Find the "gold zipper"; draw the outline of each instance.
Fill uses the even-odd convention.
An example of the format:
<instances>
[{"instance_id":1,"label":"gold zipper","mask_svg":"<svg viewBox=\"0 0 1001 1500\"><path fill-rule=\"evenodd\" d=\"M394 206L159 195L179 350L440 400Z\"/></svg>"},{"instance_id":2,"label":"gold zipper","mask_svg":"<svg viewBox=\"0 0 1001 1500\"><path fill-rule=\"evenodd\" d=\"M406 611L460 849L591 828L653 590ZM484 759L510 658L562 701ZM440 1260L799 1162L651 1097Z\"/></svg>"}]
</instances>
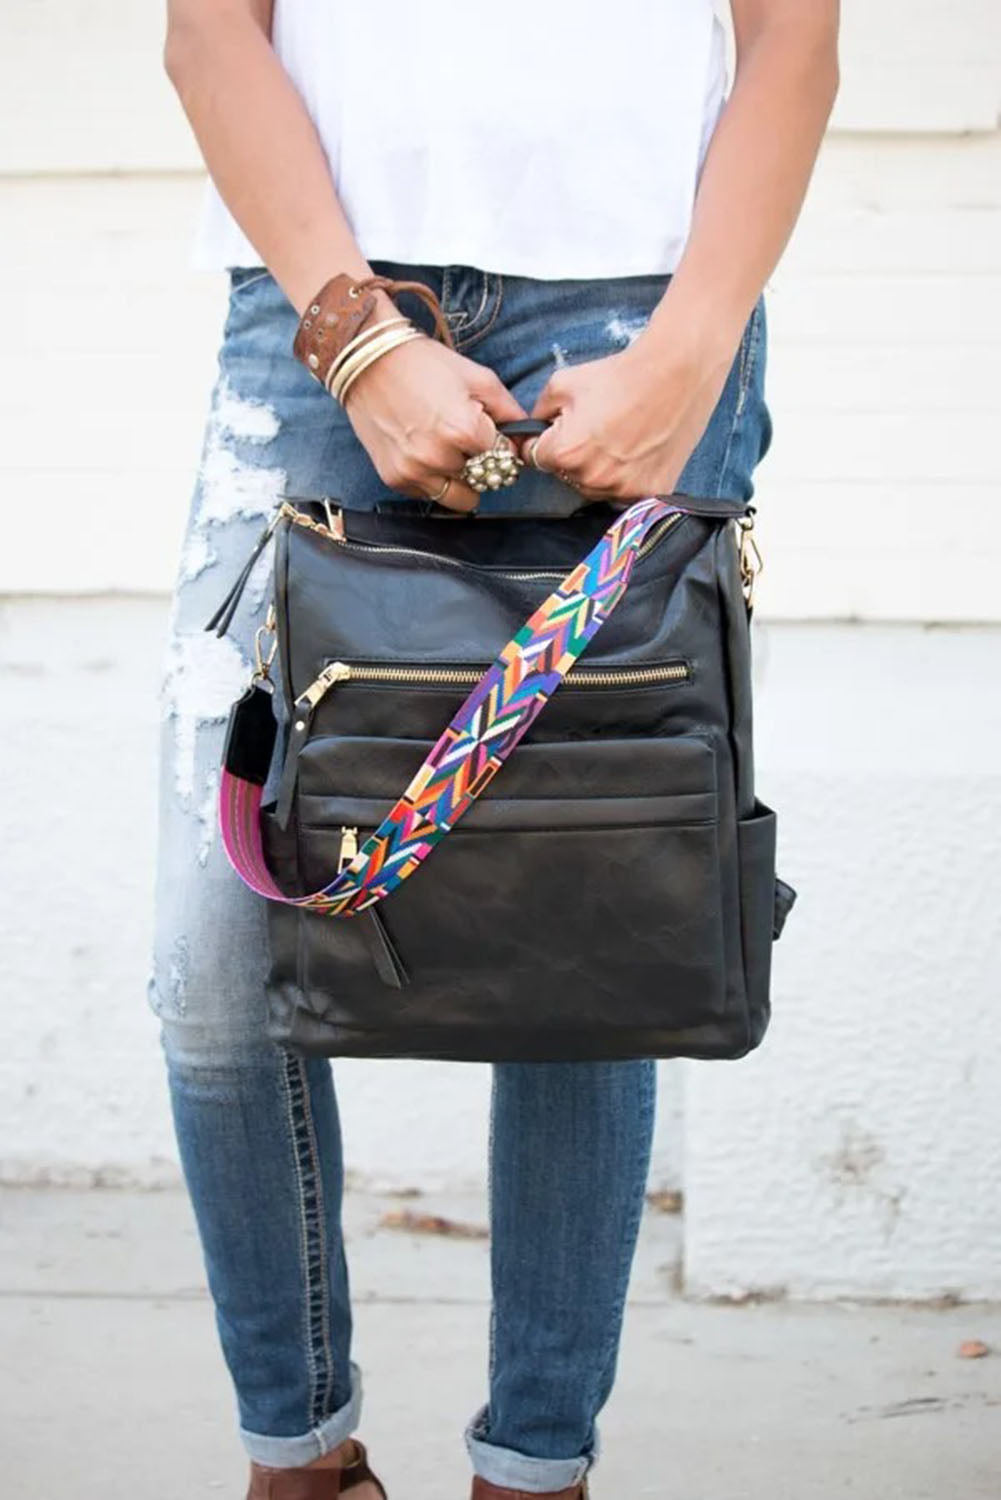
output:
<instances>
[{"instance_id":1,"label":"gold zipper","mask_svg":"<svg viewBox=\"0 0 1001 1500\"><path fill-rule=\"evenodd\" d=\"M333 509L329 500L322 499L329 525L316 521L287 502L281 504L278 516L323 536L339 545L359 550L416 557L455 567L483 568L483 565L465 562L425 550L394 544L352 541L345 536L342 512ZM567 572L540 568L515 571L489 567L482 569L497 576L518 581L528 581L538 578L564 578ZM637 561L642 560L683 517L683 513L677 512L666 517L654 529L637 551Z\"/></svg>"},{"instance_id":2,"label":"gold zipper","mask_svg":"<svg viewBox=\"0 0 1001 1500\"><path fill-rule=\"evenodd\" d=\"M681 521L684 517L684 513L676 512L664 518L638 550L636 560L639 561L646 557L650 551L659 544L665 534Z\"/></svg>"},{"instance_id":3,"label":"gold zipper","mask_svg":"<svg viewBox=\"0 0 1001 1500\"><path fill-rule=\"evenodd\" d=\"M295 700L296 708L308 706L311 711L335 684L346 682L385 683L404 686L419 685L471 687L480 681L487 668L410 667L385 664L358 664L336 661L328 664L318 676ZM574 667L566 674L565 685L574 688L615 688L649 686L690 680L690 666L682 660L626 669Z\"/></svg>"}]
</instances>

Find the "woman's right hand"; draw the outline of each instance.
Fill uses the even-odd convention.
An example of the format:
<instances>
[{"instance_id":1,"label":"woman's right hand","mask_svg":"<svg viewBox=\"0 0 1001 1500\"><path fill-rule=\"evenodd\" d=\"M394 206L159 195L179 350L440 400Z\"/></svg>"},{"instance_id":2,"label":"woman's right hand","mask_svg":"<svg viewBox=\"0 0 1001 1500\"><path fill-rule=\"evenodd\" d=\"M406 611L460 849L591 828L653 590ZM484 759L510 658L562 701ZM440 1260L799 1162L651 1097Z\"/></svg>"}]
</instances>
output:
<instances>
[{"instance_id":1,"label":"woman's right hand","mask_svg":"<svg viewBox=\"0 0 1001 1500\"><path fill-rule=\"evenodd\" d=\"M413 497L437 498L443 506L462 511L474 510L481 497L457 478L468 458L493 447L497 437L496 422L523 418L526 414L494 372L428 337L402 345L383 356L358 377L347 395L346 410L352 425L386 487ZM440 493L446 479L451 480L444 494Z\"/></svg>"}]
</instances>

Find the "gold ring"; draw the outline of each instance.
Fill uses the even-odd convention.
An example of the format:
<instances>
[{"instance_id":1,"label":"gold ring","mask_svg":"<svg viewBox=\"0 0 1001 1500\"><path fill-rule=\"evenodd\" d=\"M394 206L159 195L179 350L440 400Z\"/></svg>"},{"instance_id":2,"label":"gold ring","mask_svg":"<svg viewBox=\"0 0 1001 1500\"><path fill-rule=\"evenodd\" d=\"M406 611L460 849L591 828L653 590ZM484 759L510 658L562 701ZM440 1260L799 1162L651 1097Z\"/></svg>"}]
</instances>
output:
<instances>
[{"instance_id":1,"label":"gold ring","mask_svg":"<svg viewBox=\"0 0 1001 1500\"><path fill-rule=\"evenodd\" d=\"M503 434L499 434L493 447L469 458L461 471L461 479L475 492L481 494L488 490L495 490L513 485L523 464Z\"/></svg>"},{"instance_id":2,"label":"gold ring","mask_svg":"<svg viewBox=\"0 0 1001 1500\"><path fill-rule=\"evenodd\" d=\"M436 503L440 503L444 498L453 482L453 477L451 476L445 478L440 489L437 493L430 495L429 499Z\"/></svg>"}]
</instances>

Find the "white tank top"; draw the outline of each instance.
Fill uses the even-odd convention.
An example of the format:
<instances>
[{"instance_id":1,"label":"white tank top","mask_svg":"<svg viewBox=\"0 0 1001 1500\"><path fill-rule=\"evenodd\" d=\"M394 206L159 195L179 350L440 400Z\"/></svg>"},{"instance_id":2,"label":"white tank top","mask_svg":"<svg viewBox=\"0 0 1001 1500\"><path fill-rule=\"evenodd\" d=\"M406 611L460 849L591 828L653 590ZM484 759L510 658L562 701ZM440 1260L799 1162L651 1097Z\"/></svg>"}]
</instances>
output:
<instances>
[{"instance_id":1,"label":"white tank top","mask_svg":"<svg viewBox=\"0 0 1001 1500\"><path fill-rule=\"evenodd\" d=\"M484 270L543 278L599 278L674 270L688 234L698 172L725 90L724 40L710 0L616 0L600 6L580 0L508 0L488 7L475 0L274 0L273 44L317 125L339 196L366 257L414 264L474 266ZM210 185L196 245L195 262L208 268L255 265L261 261Z\"/></svg>"}]
</instances>

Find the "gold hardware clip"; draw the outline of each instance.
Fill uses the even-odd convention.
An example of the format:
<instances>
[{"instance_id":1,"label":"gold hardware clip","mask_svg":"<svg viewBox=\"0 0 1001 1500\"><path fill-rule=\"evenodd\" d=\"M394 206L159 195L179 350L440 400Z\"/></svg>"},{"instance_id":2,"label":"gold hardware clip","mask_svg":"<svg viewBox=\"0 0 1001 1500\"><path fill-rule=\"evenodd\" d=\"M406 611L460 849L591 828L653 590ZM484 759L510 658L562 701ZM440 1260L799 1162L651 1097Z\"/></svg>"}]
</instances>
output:
<instances>
[{"instance_id":1,"label":"gold hardware clip","mask_svg":"<svg viewBox=\"0 0 1001 1500\"><path fill-rule=\"evenodd\" d=\"M328 529L334 539L342 543L346 538L343 518L339 510L334 510L328 498L324 497L322 503L326 518Z\"/></svg>"},{"instance_id":2,"label":"gold hardware clip","mask_svg":"<svg viewBox=\"0 0 1001 1500\"><path fill-rule=\"evenodd\" d=\"M764 560L753 533L754 529L754 515L747 515L737 520L736 524L739 532L738 553L740 579L746 605L749 611L752 607L757 576L764 569Z\"/></svg>"},{"instance_id":3,"label":"gold hardware clip","mask_svg":"<svg viewBox=\"0 0 1001 1500\"><path fill-rule=\"evenodd\" d=\"M279 512L279 518L287 520L293 524L314 532L338 543L346 541L346 535L342 513L326 498L322 498L320 502L323 506L328 524L324 525L298 509L287 501L282 502Z\"/></svg>"},{"instance_id":4,"label":"gold hardware clip","mask_svg":"<svg viewBox=\"0 0 1001 1500\"><path fill-rule=\"evenodd\" d=\"M255 669L252 680L262 682L270 679L270 669L276 656L278 644L276 632L276 616L273 602L269 604L264 623L255 632L254 646L255 658ZM265 640L271 636L270 645L265 653Z\"/></svg>"}]
</instances>

